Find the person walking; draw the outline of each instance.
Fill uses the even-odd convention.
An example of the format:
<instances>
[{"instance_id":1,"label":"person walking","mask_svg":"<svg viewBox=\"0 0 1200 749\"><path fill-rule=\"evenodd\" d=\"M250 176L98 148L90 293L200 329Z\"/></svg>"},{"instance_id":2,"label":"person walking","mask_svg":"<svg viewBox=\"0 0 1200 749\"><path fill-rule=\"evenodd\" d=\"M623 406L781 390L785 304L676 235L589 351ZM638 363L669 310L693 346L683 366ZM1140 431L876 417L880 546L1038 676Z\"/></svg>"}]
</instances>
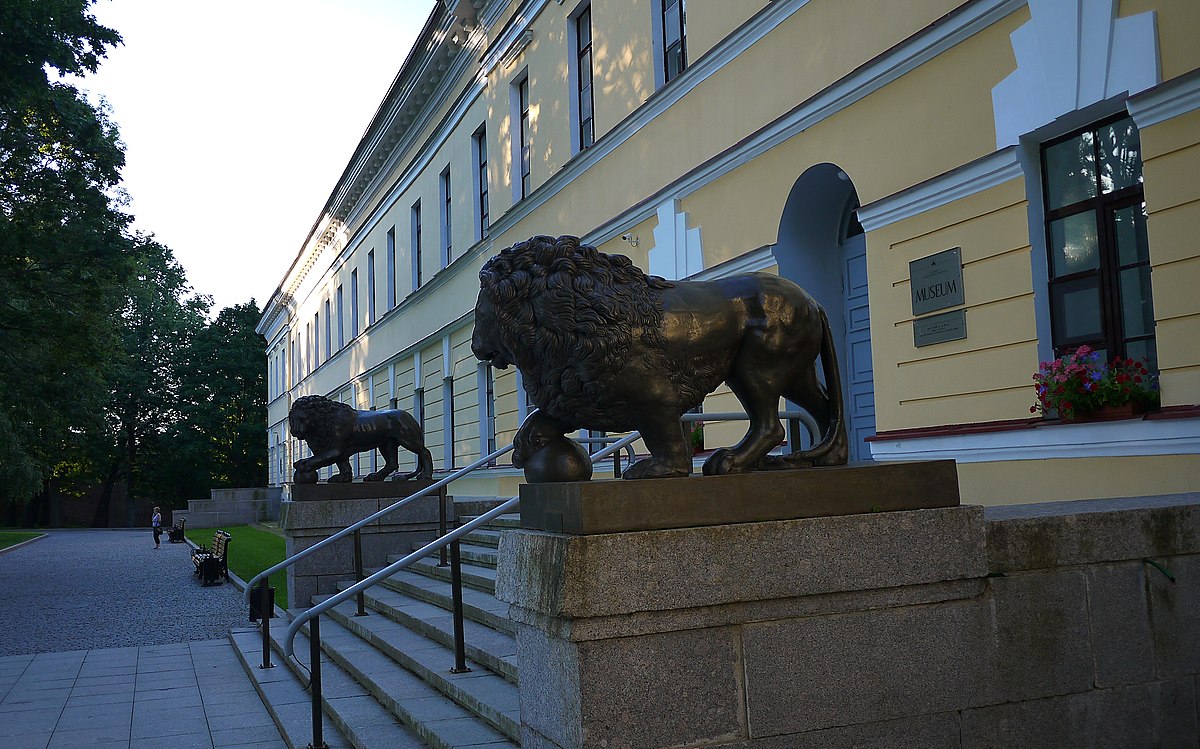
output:
<instances>
[{"instance_id":1,"label":"person walking","mask_svg":"<svg viewBox=\"0 0 1200 749\"><path fill-rule=\"evenodd\" d=\"M161 522L162 520L160 508L156 506L153 508L152 525L154 541L155 542L154 549L160 549L160 539L162 532Z\"/></svg>"}]
</instances>

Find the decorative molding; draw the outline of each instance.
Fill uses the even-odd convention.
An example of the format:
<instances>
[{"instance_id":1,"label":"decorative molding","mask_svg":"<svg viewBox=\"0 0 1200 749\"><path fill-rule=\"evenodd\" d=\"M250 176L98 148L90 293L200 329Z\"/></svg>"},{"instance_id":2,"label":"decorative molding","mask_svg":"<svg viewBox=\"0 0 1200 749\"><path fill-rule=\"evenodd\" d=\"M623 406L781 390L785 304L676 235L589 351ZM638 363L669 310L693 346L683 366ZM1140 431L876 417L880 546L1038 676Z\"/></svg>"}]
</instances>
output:
<instances>
[{"instance_id":1,"label":"decorative molding","mask_svg":"<svg viewBox=\"0 0 1200 749\"><path fill-rule=\"evenodd\" d=\"M687 280L702 281L708 281L735 275L750 273L764 270L778 264L773 254L775 244L768 244L745 253L688 277Z\"/></svg>"},{"instance_id":2,"label":"decorative molding","mask_svg":"<svg viewBox=\"0 0 1200 749\"><path fill-rule=\"evenodd\" d=\"M942 206L1023 176L1016 147L1010 146L897 193L859 208L857 214L864 229L869 232Z\"/></svg>"},{"instance_id":3,"label":"decorative molding","mask_svg":"<svg viewBox=\"0 0 1200 749\"><path fill-rule=\"evenodd\" d=\"M878 437L870 442L873 460L884 461L953 459L961 463L1070 458L1147 456L1200 453L1200 418L1177 418L1043 425L1026 429L891 439Z\"/></svg>"},{"instance_id":4,"label":"decorative molding","mask_svg":"<svg viewBox=\"0 0 1200 749\"><path fill-rule=\"evenodd\" d=\"M504 69L508 69L512 67L520 55L532 42L534 38L534 34L532 29L526 28L514 41L501 57L499 63Z\"/></svg>"},{"instance_id":5,"label":"decorative molding","mask_svg":"<svg viewBox=\"0 0 1200 749\"><path fill-rule=\"evenodd\" d=\"M653 229L654 247L648 251L649 273L671 280L685 278L700 272L704 269L700 228L687 228L687 214L680 209L678 200L669 200L660 205L657 212L659 224Z\"/></svg>"},{"instance_id":6,"label":"decorative molding","mask_svg":"<svg viewBox=\"0 0 1200 749\"><path fill-rule=\"evenodd\" d=\"M1031 19L1009 36L1018 68L992 89L992 95L997 149L1017 144L1021 137L1067 113L1119 95L1137 93L1156 85L1160 79L1155 13L1147 12L1124 18L1117 18L1117 0L1028 0Z\"/></svg>"},{"instance_id":7,"label":"decorative molding","mask_svg":"<svg viewBox=\"0 0 1200 749\"><path fill-rule=\"evenodd\" d=\"M1145 128L1200 109L1200 70L1194 70L1186 74L1159 85L1127 101L1127 109L1139 128Z\"/></svg>"},{"instance_id":8,"label":"decorative molding","mask_svg":"<svg viewBox=\"0 0 1200 749\"><path fill-rule=\"evenodd\" d=\"M533 24L547 4L549 0L526 0L523 6L518 9L493 43L484 53L480 62L481 75L485 77L493 72L496 67L502 65L510 57L515 58L532 40L532 32L529 27ZM485 28L490 28L498 17L498 13L484 21ZM528 32L529 39L517 49L520 41ZM497 6L502 6L506 3L497 3Z\"/></svg>"}]
</instances>

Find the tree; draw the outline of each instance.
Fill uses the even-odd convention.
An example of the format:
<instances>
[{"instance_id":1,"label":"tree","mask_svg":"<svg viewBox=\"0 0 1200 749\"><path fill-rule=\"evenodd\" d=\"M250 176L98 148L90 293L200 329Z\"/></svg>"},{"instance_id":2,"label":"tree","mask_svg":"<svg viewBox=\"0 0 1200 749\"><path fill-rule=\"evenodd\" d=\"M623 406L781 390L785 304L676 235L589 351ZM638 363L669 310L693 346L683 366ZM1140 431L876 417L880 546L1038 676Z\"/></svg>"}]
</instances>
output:
<instances>
[{"instance_id":1,"label":"tree","mask_svg":"<svg viewBox=\"0 0 1200 749\"><path fill-rule=\"evenodd\" d=\"M116 317L132 267L129 257L128 216L119 210L114 198L124 157L116 129L106 113L90 105L72 85L52 78L94 72L107 49L121 41L117 32L99 25L87 11L92 0L0 0L0 156L0 408L0 499L25 501L41 490L61 452L101 401L116 336Z\"/></svg>"},{"instance_id":2,"label":"tree","mask_svg":"<svg viewBox=\"0 0 1200 749\"><path fill-rule=\"evenodd\" d=\"M205 475L192 469L190 478L187 464L174 468L178 490L191 483L185 498L203 496L209 488L263 486L266 482L266 419L265 340L254 331L261 314L255 302L251 302L223 309L193 340L186 357L187 363L182 382L185 404L181 421L174 432L172 442L180 447L191 465L203 466Z\"/></svg>"}]
</instances>

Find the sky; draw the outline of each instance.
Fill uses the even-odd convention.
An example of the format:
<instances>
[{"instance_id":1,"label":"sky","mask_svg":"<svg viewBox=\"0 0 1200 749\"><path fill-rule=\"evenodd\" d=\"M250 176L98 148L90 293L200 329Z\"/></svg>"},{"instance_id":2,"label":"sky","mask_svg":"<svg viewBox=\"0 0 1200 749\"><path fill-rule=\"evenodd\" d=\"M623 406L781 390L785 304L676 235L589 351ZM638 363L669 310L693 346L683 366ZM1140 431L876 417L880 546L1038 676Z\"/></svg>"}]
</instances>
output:
<instances>
[{"instance_id":1,"label":"sky","mask_svg":"<svg viewBox=\"0 0 1200 749\"><path fill-rule=\"evenodd\" d=\"M174 251L195 291L214 297L213 312L254 298L261 309L278 286L310 230L433 7L434 0L216 0L188 4L156 0L98 0L92 9L99 22L120 32L125 44L112 49L96 73L76 82L96 102L100 96L107 102L127 150L124 183L137 230L151 234Z\"/></svg>"}]
</instances>

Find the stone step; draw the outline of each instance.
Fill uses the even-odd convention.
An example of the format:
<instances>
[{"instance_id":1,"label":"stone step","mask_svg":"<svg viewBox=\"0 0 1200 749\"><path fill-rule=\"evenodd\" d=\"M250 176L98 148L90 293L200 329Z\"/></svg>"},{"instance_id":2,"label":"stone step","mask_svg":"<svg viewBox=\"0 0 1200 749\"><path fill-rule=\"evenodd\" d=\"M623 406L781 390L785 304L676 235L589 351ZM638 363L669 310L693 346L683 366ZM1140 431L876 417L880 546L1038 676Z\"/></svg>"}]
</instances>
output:
<instances>
[{"instance_id":1,"label":"stone step","mask_svg":"<svg viewBox=\"0 0 1200 749\"><path fill-rule=\"evenodd\" d=\"M468 533L464 538L465 541L476 545L497 548L503 531L487 528L481 528Z\"/></svg>"},{"instance_id":2,"label":"stone step","mask_svg":"<svg viewBox=\"0 0 1200 749\"><path fill-rule=\"evenodd\" d=\"M365 602L372 615L383 615L449 648L454 646L453 613L436 605L415 599L379 584L365 593ZM517 684L516 649L515 639L511 633L499 631L464 616L464 638L467 657L484 665L513 683ZM351 584L347 582L338 586L343 589Z\"/></svg>"},{"instance_id":3,"label":"stone step","mask_svg":"<svg viewBox=\"0 0 1200 749\"><path fill-rule=\"evenodd\" d=\"M520 702L517 687L482 664L468 659L468 672L451 673L454 662L453 650L385 616L354 617L356 606L348 601L330 610L321 623L322 645L331 658L411 730L438 749L448 749L465 746L496 748L517 746L520 722Z\"/></svg>"},{"instance_id":4,"label":"stone step","mask_svg":"<svg viewBox=\"0 0 1200 749\"><path fill-rule=\"evenodd\" d=\"M500 515L490 521L486 527L496 529L513 529L520 528L520 514L517 512ZM461 525L466 523L478 516L478 514L473 516L463 516L459 518L459 524Z\"/></svg>"},{"instance_id":5,"label":"stone step","mask_svg":"<svg viewBox=\"0 0 1200 749\"><path fill-rule=\"evenodd\" d=\"M459 546L460 552L460 559L464 566L464 574L468 565L496 569L498 561L498 550L496 546L480 545L468 542L460 542ZM437 565L440 561L440 554L433 554L428 557ZM413 542L413 551L421 548L425 545L419 542ZM449 564L449 556L447 556L447 564ZM401 557L396 557L389 561L392 561Z\"/></svg>"},{"instance_id":6,"label":"stone step","mask_svg":"<svg viewBox=\"0 0 1200 749\"><path fill-rule=\"evenodd\" d=\"M424 575L411 570L403 570L382 581L381 585L412 598L432 604L448 612L452 610L452 592L448 577L444 579ZM493 594L463 585L463 601L464 617L515 637L516 630L515 625L508 617L509 604L499 601Z\"/></svg>"},{"instance_id":7,"label":"stone step","mask_svg":"<svg viewBox=\"0 0 1200 749\"><path fill-rule=\"evenodd\" d=\"M329 749L419 749L427 745L415 734L408 730L344 670L325 655L322 660L323 738ZM230 639L241 662L290 749L304 749L312 744L311 693L304 688L308 675L301 679L298 666L283 657L279 638L286 631L285 620L274 620L272 634L273 668L262 669L262 634L256 629L233 630ZM308 639L302 634L296 637L295 649L307 665Z\"/></svg>"},{"instance_id":8,"label":"stone step","mask_svg":"<svg viewBox=\"0 0 1200 749\"><path fill-rule=\"evenodd\" d=\"M487 567L468 562L464 557L461 571L463 586L494 595L497 570L493 567ZM435 554L418 560L412 563L407 569L415 573L428 577L449 582L451 578L451 568L448 563L445 567L438 566L439 557ZM389 565L401 559L403 555L392 555L387 558Z\"/></svg>"}]
</instances>

